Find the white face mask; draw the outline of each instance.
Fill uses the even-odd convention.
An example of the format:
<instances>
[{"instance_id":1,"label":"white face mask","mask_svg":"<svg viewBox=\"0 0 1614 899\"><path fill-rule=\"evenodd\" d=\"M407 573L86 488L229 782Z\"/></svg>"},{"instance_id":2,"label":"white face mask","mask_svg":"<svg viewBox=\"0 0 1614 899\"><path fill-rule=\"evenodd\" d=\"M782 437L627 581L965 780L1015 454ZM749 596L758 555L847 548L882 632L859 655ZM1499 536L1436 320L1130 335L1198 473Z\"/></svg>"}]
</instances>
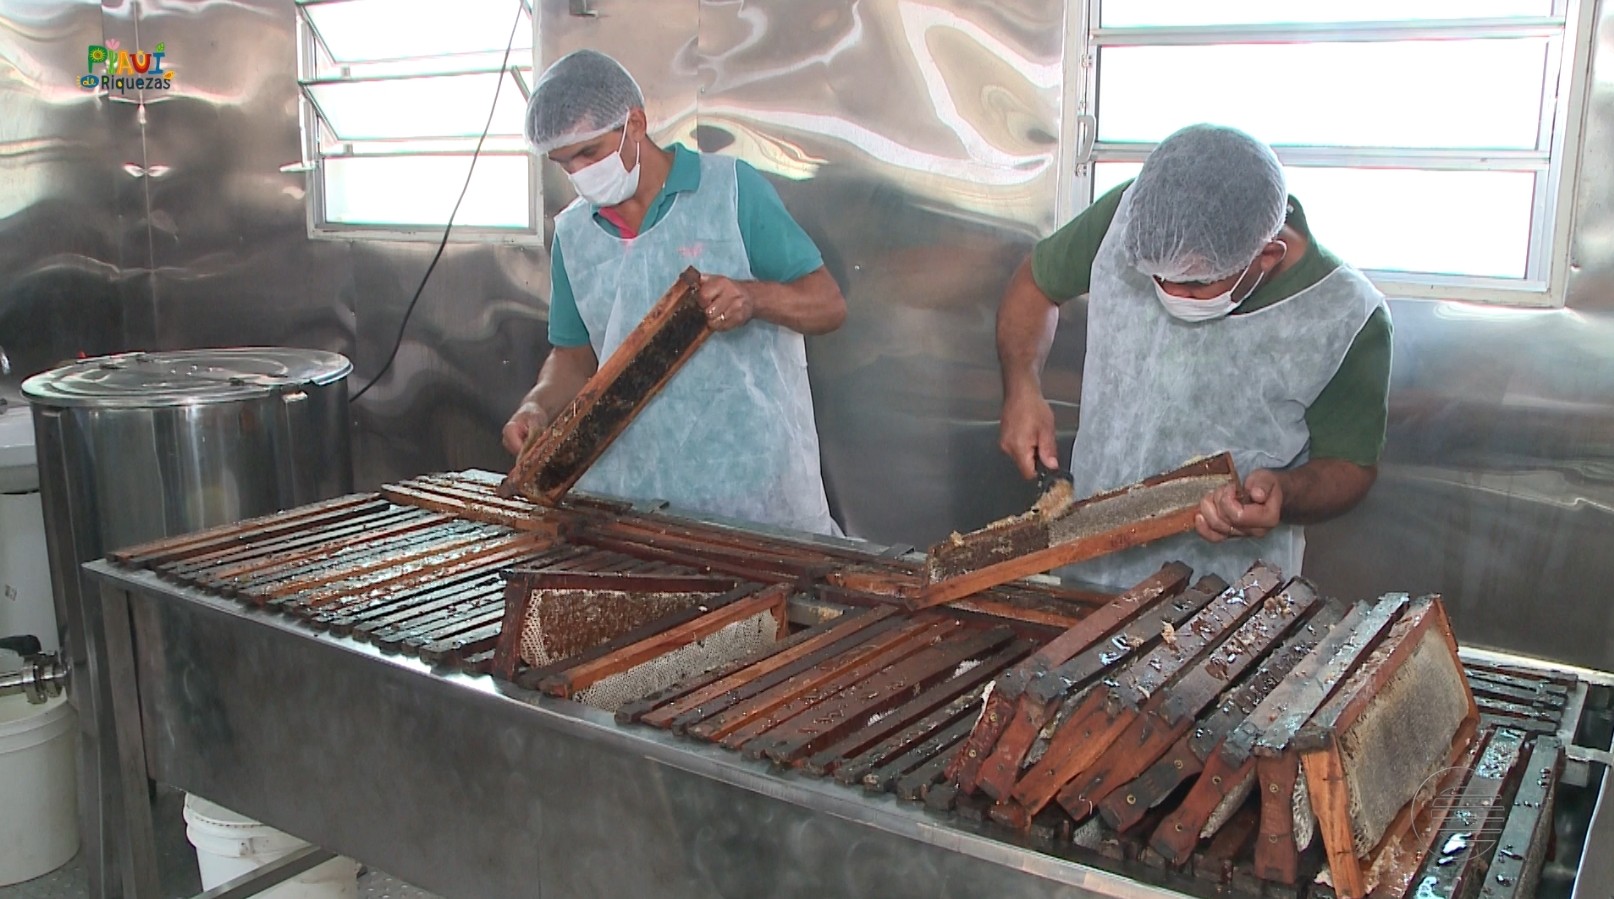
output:
<instances>
[{"instance_id":1,"label":"white face mask","mask_svg":"<svg viewBox=\"0 0 1614 899\"><path fill-rule=\"evenodd\" d=\"M1255 291L1265 274L1264 270L1239 300L1234 300L1232 295L1249 271L1249 265L1228 290L1214 297L1203 299L1175 296L1165 290L1158 279L1150 278L1159 300L1170 315L1185 322L1201 322L1222 318L1228 315Z\"/></svg>"},{"instance_id":2,"label":"white face mask","mask_svg":"<svg viewBox=\"0 0 1614 899\"><path fill-rule=\"evenodd\" d=\"M625 145L626 127L617 151L569 175L575 192L586 200L599 206L613 206L626 200L636 192L639 182L640 166L637 157L631 170L624 166L621 157L621 149Z\"/></svg>"}]
</instances>

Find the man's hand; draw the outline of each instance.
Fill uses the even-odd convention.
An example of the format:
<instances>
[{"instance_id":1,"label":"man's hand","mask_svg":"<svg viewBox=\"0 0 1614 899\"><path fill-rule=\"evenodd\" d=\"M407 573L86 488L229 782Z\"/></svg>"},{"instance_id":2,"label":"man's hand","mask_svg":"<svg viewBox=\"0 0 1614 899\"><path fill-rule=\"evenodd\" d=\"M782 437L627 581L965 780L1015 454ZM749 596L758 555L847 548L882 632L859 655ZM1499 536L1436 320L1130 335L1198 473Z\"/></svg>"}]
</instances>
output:
<instances>
[{"instance_id":1,"label":"man's hand","mask_svg":"<svg viewBox=\"0 0 1614 899\"><path fill-rule=\"evenodd\" d=\"M1029 479L1035 476L1038 460L1049 469L1059 469L1053 411L1042 393L1040 378L1057 326L1059 308L1036 284L1028 257L1016 270L1000 304L997 316L996 334L1004 394L1000 425L1000 448L1012 458L1023 477Z\"/></svg>"},{"instance_id":2,"label":"man's hand","mask_svg":"<svg viewBox=\"0 0 1614 899\"><path fill-rule=\"evenodd\" d=\"M705 311L709 325L713 331L721 332L737 328L750 321L756 311L756 301L747 285L723 276L702 275L700 290L700 301Z\"/></svg>"},{"instance_id":3,"label":"man's hand","mask_svg":"<svg viewBox=\"0 0 1614 899\"><path fill-rule=\"evenodd\" d=\"M1036 475L1036 462L1040 460L1045 467L1051 469L1059 469L1053 412L1050 405L1040 393L1027 391L1006 397L1000 423L1000 447L1015 463L1024 478L1030 479Z\"/></svg>"},{"instance_id":4,"label":"man's hand","mask_svg":"<svg viewBox=\"0 0 1614 899\"><path fill-rule=\"evenodd\" d=\"M531 436L548 425L548 417L536 403L528 401L522 403L504 426L502 432L502 440L504 448L514 456L519 456Z\"/></svg>"},{"instance_id":5,"label":"man's hand","mask_svg":"<svg viewBox=\"0 0 1614 899\"><path fill-rule=\"evenodd\" d=\"M1258 469L1249 474L1241 485L1225 485L1209 493L1202 499L1195 521L1197 531L1206 540L1215 543L1233 537L1263 537L1280 523L1284 497L1280 476L1272 470Z\"/></svg>"}]
</instances>

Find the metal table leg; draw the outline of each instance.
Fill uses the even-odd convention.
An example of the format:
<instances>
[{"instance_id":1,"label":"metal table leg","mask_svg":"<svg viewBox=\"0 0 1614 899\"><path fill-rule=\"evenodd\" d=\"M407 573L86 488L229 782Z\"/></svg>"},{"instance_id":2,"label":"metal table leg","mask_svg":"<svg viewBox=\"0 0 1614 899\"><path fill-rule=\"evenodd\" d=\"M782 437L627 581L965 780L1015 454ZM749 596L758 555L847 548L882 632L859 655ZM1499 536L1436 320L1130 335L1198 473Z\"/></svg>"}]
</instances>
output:
<instances>
[{"instance_id":1,"label":"metal table leg","mask_svg":"<svg viewBox=\"0 0 1614 899\"><path fill-rule=\"evenodd\" d=\"M71 692L80 716L79 737L79 795L81 836L84 841L82 851L87 862L91 896L115 899L124 896L120 867L121 794L118 788L119 775L105 658L90 648L104 645L99 607L79 611L81 632L71 638L86 644L78 650Z\"/></svg>"},{"instance_id":2,"label":"metal table leg","mask_svg":"<svg viewBox=\"0 0 1614 899\"><path fill-rule=\"evenodd\" d=\"M103 644L98 586L80 569L80 561L101 557L101 538L92 515L73 515L73 510L95 508L91 499L83 494L88 478L68 476L41 478L41 489L56 612L64 630L63 644L72 674L68 693L79 718L78 789L81 851L86 863L91 895L104 899L118 899L123 895L119 881L118 812L117 764L108 698L110 687L100 648ZM73 455L64 443L59 409L41 412L49 426L39 430L37 451L41 471L75 472Z\"/></svg>"},{"instance_id":3,"label":"metal table leg","mask_svg":"<svg viewBox=\"0 0 1614 899\"><path fill-rule=\"evenodd\" d=\"M129 593L107 583L101 590L107 673L111 688L109 696L119 764L118 783L124 822L124 838L121 843L125 892L132 899L160 899L153 816L150 802L151 780L144 746Z\"/></svg>"}]
</instances>

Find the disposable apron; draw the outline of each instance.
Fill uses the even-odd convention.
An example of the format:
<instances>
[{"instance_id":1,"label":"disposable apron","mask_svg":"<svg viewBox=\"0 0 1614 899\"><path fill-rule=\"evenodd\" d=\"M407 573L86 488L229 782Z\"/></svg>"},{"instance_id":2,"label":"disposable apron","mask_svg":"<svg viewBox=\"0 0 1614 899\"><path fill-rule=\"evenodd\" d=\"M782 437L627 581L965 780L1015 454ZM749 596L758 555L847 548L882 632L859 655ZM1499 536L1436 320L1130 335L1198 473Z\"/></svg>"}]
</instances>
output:
<instances>
[{"instance_id":1,"label":"disposable apron","mask_svg":"<svg viewBox=\"0 0 1614 899\"><path fill-rule=\"evenodd\" d=\"M1097 253L1092 274L1079 427L1070 463L1078 496L1087 496L1127 485L1195 458L1230 451L1241 479L1257 468L1285 470L1308 460L1309 436L1304 414L1338 370L1355 337L1384 298L1363 275L1343 265L1311 287L1262 309L1201 323L1189 323L1170 317L1154 293L1150 278L1138 271L1123 246L1132 206L1125 195ZM1132 586L1170 560L1184 561L1199 575L1216 574L1232 583L1257 559L1276 565L1289 575L1300 575L1304 551L1303 530L1283 523L1262 538L1238 538L1212 544L1191 532L1061 570L1062 574L1119 589Z\"/></svg>"},{"instance_id":2,"label":"disposable apron","mask_svg":"<svg viewBox=\"0 0 1614 899\"><path fill-rule=\"evenodd\" d=\"M839 533L828 512L802 334L755 318L742 327L713 335L682 367L577 484L583 490L637 500L662 499L679 509L817 533ZM753 278L739 226L735 166L731 158L702 155L699 188L676 194L669 213L632 239L614 237L593 221L591 204L576 202L556 216L556 237L564 243L566 271L596 356L603 365L686 267L739 280Z\"/></svg>"}]
</instances>

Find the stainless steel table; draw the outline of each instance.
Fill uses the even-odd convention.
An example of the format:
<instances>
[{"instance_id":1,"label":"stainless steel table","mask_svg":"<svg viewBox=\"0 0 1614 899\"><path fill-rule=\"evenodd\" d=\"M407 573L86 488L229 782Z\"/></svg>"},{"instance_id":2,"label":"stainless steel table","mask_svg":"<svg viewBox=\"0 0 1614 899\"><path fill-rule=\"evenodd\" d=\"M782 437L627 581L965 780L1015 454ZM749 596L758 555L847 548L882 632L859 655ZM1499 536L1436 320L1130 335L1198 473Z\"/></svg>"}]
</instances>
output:
<instances>
[{"instance_id":1,"label":"stainless steel table","mask_svg":"<svg viewBox=\"0 0 1614 899\"><path fill-rule=\"evenodd\" d=\"M788 773L654 730L620 727L605 713L479 678L436 673L417 660L384 655L369 645L310 631L276 616L97 561L85 567L102 587L114 708L133 860L127 869L135 899L156 895L149 808L142 799L149 778L192 792L448 897L867 897L1172 897L1182 892L1021 845L911 804ZM1175 876L1142 868L1136 875L1157 882Z\"/></svg>"}]
</instances>

